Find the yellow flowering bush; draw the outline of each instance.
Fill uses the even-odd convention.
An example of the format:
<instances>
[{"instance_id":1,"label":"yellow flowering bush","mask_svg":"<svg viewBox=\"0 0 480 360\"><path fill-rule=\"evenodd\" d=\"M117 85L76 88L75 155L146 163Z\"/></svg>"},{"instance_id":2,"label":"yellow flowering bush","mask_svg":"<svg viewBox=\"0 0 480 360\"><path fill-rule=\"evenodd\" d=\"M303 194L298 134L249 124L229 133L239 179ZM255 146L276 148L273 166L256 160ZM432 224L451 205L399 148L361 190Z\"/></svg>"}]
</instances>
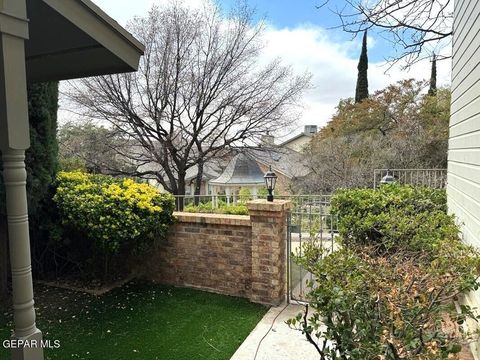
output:
<instances>
[{"instance_id":1,"label":"yellow flowering bush","mask_svg":"<svg viewBox=\"0 0 480 360\"><path fill-rule=\"evenodd\" d=\"M114 255L124 249L138 249L150 244L156 239L164 236L173 221L174 199L171 194L163 194L148 184L138 183L131 179L120 179L103 175L93 175L78 171L71 172L60 172L57 177L57 188L54 200L58 208L63 224L83 234L92 241L100 251Z\"/></svg>"}]
</instances>

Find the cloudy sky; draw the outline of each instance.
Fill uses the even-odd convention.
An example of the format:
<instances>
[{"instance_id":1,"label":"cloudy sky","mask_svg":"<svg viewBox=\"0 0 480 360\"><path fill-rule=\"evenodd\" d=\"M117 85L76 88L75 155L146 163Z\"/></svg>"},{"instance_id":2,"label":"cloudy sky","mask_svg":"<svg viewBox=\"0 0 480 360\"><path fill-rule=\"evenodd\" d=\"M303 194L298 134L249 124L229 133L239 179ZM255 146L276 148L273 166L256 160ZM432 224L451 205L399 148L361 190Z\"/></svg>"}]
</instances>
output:
<instances>
[{"instance_id":1,"label":"cloudy sky","mask_svg":"<svg viewBox=\"0 0 480 360\"><path fill-rule=\"evenodd\" d=\"M259 17L265 18L268 25L265 35L266 45L265 58L281 57L284 63L289 64L299 72L309 71L312 75L313 88L305 95L304 113L298 124L298 128L306 124L324 125L335 111L335 107L340 99L354 96L357 71L356 67L360 50L360 39L354 39L340 30L331 30L332 26L338 25L338 19L327 9L317 9L320 0L247 0L255 8ZM392 69L385 75L386 68L384 58L392 54L392 46L375 33L369 33L369 73L370 93L391 83L404 78L427 79L430 73L430 62L426 61L415 66L409 72ZM169 0L95 0L93 1L123 26L135 15L144 15L153 5ZM439 85L448 85L450 81L450 62L443 61L438 65ZM222 7L227 10L236 0L219 0ZM183 0L188 4L196 5L202 0ZM340 5L343 0L333 0L333 5Z\"/></svg>"}]
</instances>

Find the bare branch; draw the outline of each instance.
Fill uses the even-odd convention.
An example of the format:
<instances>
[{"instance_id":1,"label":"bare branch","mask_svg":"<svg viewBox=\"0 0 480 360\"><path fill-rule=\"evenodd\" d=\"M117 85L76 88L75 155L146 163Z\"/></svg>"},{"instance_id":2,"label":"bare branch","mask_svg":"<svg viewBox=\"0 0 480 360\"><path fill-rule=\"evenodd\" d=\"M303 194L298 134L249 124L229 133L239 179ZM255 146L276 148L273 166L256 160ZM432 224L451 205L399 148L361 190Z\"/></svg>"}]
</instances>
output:
<instances>
[{"instance_id":1,"label":"bare branch","mask_svg":"<svg viewBox=\"0 0 480 360\"><path fill-rule=\"evenodd\" d=\"M453 23L453 0L380 0L374 1L352 0L344 0L344 7L327 8L330 0L327 0L318 7L321 9L326 8L338 17L340 24L333 28L339 28L355 36L373 28L377 30L380 35L392 43L395 53L385 58L392 66L402 61L404 69L445 49L451 45L451 39ZM449 58L449 55L443 55L441 59Z\"/></svg>"},{"instance_id":2,"label":"bare branch","mask_svg":"<svg viewBox=\"0 0 480 360\"><path fill-rule=\"evenodd\" d=\"M295 122L299 114L299 103L302 93L309 85L310 76L306 74L297 76L277 59L264 67L259 65L259 57L262 51L261 37L264 27L262 23L254 24L252 10L245 5L237 6L229 17L225 18L214 3L205 0L203 9L194 9L175 3L161 7L153 7L146 17L133 19L128 29L147 46L138 73L114 75L85 79L74 84L68 93L68 97L84 116L106 122L128 142L128 147L121 152L121 156L143 166L135 174L152 175L148 166L153 167L163 185L177 194L183 194L185 190L185 177L187 170L195 166L201 167L209 160L233 148L244 147L257 147L263 135L287 128Z\"/></svg>"}]
</instances>

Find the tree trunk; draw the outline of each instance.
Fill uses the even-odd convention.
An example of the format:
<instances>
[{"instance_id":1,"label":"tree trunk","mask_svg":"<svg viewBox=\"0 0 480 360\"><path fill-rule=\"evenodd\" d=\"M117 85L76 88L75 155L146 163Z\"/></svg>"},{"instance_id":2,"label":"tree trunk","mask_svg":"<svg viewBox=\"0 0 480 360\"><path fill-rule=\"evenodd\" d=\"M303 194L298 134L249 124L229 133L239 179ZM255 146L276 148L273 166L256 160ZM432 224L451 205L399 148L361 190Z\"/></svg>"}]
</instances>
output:
<instances>
[{"instance_id":1,"label":"tree trunk","mask_svg":"<svg viewBox=\"0 0 480 360\"><path fill-rule=\"evenodd\" d=\"M177 204L177 211L183 211L184 207L184 197L186 188L185 178L186 174L185 172L179 172L178 176L177 187L177 193L174 195L179 195L181 196L176 199L178 199Z\"/></svg>"},{"instance_id":2,"label":"tree trunk","mask_svg":"<svg viewBox=\"0 0 480 360\"><path fill-rule=\"evenodd\" d=\"M8 275L9 271L8 256L8 239L7 224L5 216L0 216L0 300L5 300L7 296L8 292Z\"/></svg>"},{"instance_id":3,"label":"tree trunk","mask_svg":"<svg viewBox=\"0 0 480 360\"><path fill-rule=\"evenodd\" d=\"M198 172L195 181L195 188L194 195L197 195L194 197L194 201L195 205L198 205L199 203L200 198L199 195L201 195L201 188L203 177L204 168L204 164L203 162L199 162L198 165Z\"/></svg>"}]
</instances>

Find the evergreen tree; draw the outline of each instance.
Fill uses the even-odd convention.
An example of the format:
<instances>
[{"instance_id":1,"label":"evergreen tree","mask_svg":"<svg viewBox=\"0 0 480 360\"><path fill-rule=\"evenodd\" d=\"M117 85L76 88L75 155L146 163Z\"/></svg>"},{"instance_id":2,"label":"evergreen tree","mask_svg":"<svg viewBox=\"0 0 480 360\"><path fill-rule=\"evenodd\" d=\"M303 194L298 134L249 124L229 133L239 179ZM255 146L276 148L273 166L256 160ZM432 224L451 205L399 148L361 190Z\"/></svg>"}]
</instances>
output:
<instances>
[{"instance_id":1,"label":"evergreen tree","mask_svg":"<svg viewBox=\"0 0 480 360\"><path fill-rule=\"evenodd\" d=\"M41 238L46 235L45 224L49 223L49 214L51 207L49 203L51 186L57 170L57 163L58 147L56 137L58 100L58 82L34 84L28 85L28 103L31 146L26 152L27 184L29 211L29 220L31 229L32 251L38 243L45 241ZM0 292L4 293L6 284L4 283L7 257L5 253L6 245L5 194L2 175L0 170L0 271L4 272L0 276ZM0 158L0 169L2 168Z\"/></svg>"},{"instance_id":2,"label":"evergreen tree","mask_svg":"<svg viewBox=\"0 0 480 360\"><path fill-rule=\"evenodd\" d=\"M430 85L428 93L429 96L435 96L437 92L437 73L436 60L436 56L434 55L432 60L432 64L430 81Z\"/></svg>"},{"instance_id":3,"label":"evergreen tree","mask_svg":"<svg viewBox=\"0 0 480 360\"><path fill-rule=\"evenodd\" d=\"M57 126L58 96L58 82L33 84L28 87L28 98L30 129L31 147L26 151L27 184L32 255L32 266L36 274L42 274L49 263L45 260L50 254L45 251L49 244L52 237L51 231L55 229L55 208L52 203L53 191L52 187L58 168L58 145L56 136Z\"/></svg>"},{"instance_id":4,"label":"evergreen tree","mask_svg":"<svg viewBox=\"0 0 480 360\"><path fill-rule=\"evenodd\" d=\"M26 154L26 166L28 175L27 185L27 189L29 196L29 214L32 218L42 211L42 204L48 194L50 187L56 175L58 163L58 146L56 137L57 123L58 97L58 83L53 82L51 83L42 83L29 85L28 90L28 100L30 127L30 133L31 145Z\"/></svg>"},{"instance_id":5,"label":"evergreen tree","mask_svg":"<svg viewBox=\"0 0 480 360\"><path fill-rule=\"evenodd\" d=\"M358 73L355 98L355 103L358 103L365 99L369 97L368 86L368 66L367 43L367 32L366 30L363 37L362 49L357 69L358 69Z\"/></svg>"}]
</instances>

